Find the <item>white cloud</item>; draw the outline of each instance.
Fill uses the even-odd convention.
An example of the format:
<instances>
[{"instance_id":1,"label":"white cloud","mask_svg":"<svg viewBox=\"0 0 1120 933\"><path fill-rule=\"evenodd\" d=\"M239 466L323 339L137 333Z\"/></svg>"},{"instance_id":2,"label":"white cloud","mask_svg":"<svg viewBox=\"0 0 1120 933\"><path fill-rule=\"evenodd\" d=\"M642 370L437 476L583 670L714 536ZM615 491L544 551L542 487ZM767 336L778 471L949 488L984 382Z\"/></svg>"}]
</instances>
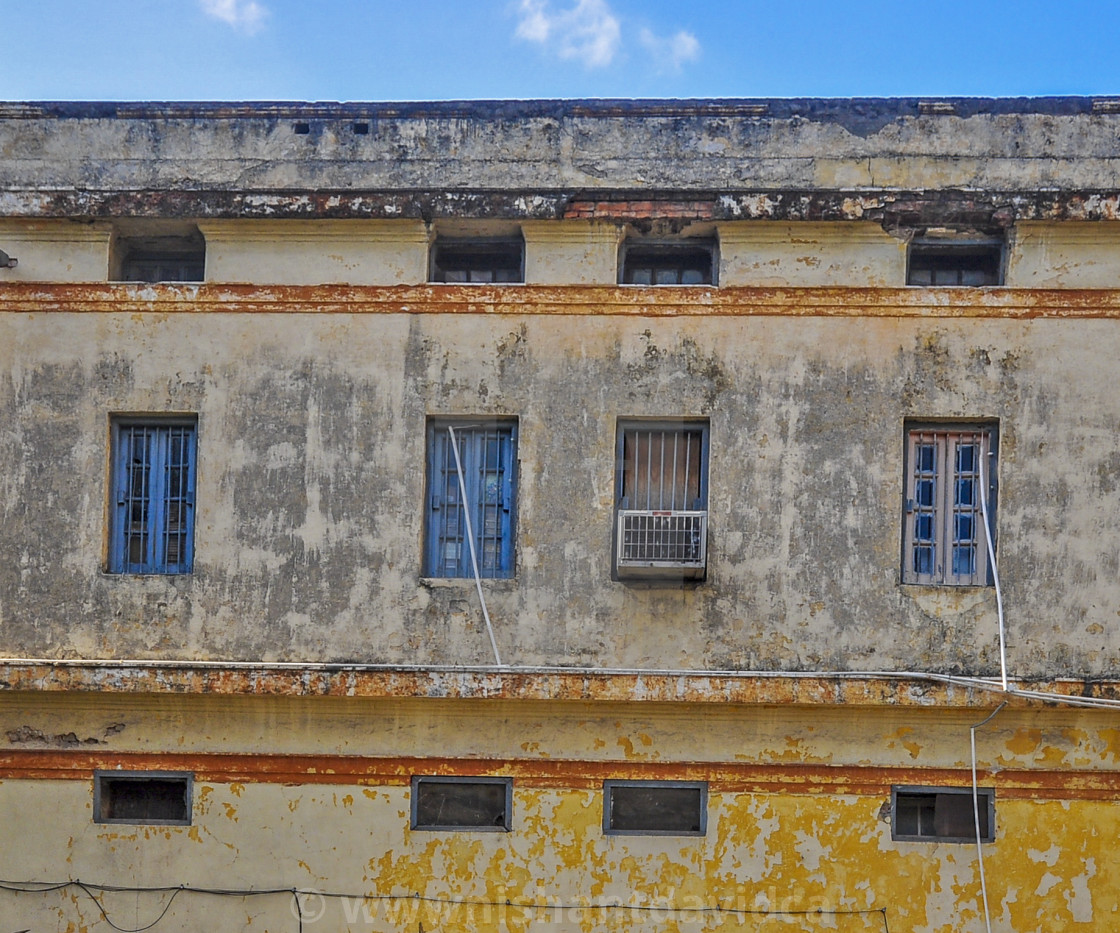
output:
<instances>
[{"instance_id":1,"label":"white cloud","mask_svg":"<svg viewBox=\"0 0 1120 933\"><path fill-rule=\"evenodd\" d=\"M682 30L667 38L659 37L647 28L642 28L639 38L642 44L651 54L662 71L680 72L683 63L696 60L700 53L700 43L693 34Z\"/></svg>"},{"instance_id":2,"label":"white cloud","mask_svg":"<svg viewBox=\"0 0 1120 933\"><path fill-rule=\"evenodd\" d=\"M268 13L267 9L255 0L200 0L202 9L205 14L228 24L249 34L257 32L263 25L264 20Z\"/></svg>"},{"instance_id":3,"label":"white cloud","mask_svg":"<svg viewBox=\"0 0 1120 933\"><path fill-rule=\"evenodd\" d=\"M520 0L520 19L516 32L518 38L552 47L561 59L579 59L589 68L605 67L611 63L620 45L620 23L605 0L577 0L570 9L553 12L548 0Z\"/></svg>"}]
</instances>

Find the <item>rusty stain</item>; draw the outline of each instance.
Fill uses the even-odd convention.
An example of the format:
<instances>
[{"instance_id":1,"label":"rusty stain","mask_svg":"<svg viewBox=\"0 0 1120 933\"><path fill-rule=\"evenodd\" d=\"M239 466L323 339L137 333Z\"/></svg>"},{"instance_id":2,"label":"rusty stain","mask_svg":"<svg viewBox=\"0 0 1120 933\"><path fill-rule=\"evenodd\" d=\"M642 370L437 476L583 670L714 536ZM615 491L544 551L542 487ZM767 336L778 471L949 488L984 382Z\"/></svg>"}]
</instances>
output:
<instances>
[{"instance_id":1,"label":"rusty stain","mask_svg":"<svg viewBox=\"0 0 1120 933\"><path fill-rule=\"evenodd\" d=\"M631 287L518 285L514 288L498 286L416 285L409 286L180 284L66 283L9 282L1 285L6 311L139 314L206 313L387 313L540 315L737 316L940 318L1120 318L1120 289L941 288L937 289L833 286L803 287L734 286L730 287L662 286L645 290Z\"/></svg>"},{"instance_id":2,"label":"rusty stain","mask_svg":"<svg viewBox=\"0 0 1120 933\"><path fill-rule=\"evenodd\" d=\"M91 781L95 769L190 771L198 782L229 784L229 792L240 798L247 784L406 786L414 774L513 777L518 787L586 789L600 787L605 779L707 781L713 793L778 793L882 795L894 784L962 786L971 782L968 768L771 764L607 760L601 761L546 759L520 760L476 758L442 758L219 754L122 753L107 755L85 752L20 751L0 753L0 779ZM981 779L998 786L1000 796L1057 799L1120 799L1120 773L1089 770L980 769ZM237 809L225 803L226 815L232 818ZM345 795L343 805L352 806L353 796ZM377 792L367 789L362 792L373 800Z\"/></svg>"}]
</instances>

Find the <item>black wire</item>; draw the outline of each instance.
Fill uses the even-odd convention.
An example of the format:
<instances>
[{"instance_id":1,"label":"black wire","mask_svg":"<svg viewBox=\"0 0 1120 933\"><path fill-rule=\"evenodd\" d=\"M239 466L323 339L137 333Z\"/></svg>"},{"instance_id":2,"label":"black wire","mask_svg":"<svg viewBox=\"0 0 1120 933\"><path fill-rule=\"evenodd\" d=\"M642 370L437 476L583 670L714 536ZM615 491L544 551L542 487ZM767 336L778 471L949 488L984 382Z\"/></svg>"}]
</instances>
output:
<instances>
[{"instance_id":1,"label":"black wire","mask_svg":"<svg viewBox=\"0 0 1120 933\"><path fill-rule=\"evenodd\" d=\"M180 893L235 897L246 897L288 894L295 900L298 933L304 932L301 895L314 895L326 899L355 899L384 901L409 900L446 905L492 907L507 906L525 910L608 910L643 911L674 909L682 911L706 913L724 913L742 916L852 916L879 913L882 917L884 933L890 933L886 908L872 908L839 910L820 908L797 910L778 910L727 907L718 902L711 906L671 908L661 904L595 903L551 903L536 901L522 902L442 897L418 894L378 894L323 891L315 889L283 888L230 889L183 886L129 886L73 880L62 882L17 882L0 880L0 889L18 893L48 893L76 885L94 902L105 921L119 933L145 933L161 921ZM93 890L114 893L172 893L159 915L150 924L134 929L123 928L112 921L94 894Z\"/></svg>"},{"instance_id":2,"label":"black wire","mask_svg":"<svg viewBox=\"0 0 1120 933\"><path fill-rule=\"evenodd\" d=\"M97 907L106 923L119 933L143 933L158 924L169 911L175 899L183 889L182 887L174 889L162 911L151 923L134 929L130 929L119 926L109 917L103 906L87 885L75 878L73 884L85 892ZM103 891L107 889L98 888Z\"/></svg>"}]
</instances>

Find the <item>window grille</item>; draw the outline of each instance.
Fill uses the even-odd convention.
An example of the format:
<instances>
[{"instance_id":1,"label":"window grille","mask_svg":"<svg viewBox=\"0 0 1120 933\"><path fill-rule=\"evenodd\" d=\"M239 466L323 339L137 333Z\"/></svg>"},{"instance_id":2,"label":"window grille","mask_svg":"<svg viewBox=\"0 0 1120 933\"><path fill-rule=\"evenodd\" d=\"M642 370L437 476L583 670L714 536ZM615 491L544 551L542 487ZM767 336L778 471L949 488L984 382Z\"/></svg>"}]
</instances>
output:
<instances>
[{"instance_id":1,"label":"window grille","mask_svg":"<svg viewBox=\"0 0 1120 933\"><path fill-rule=\"evenodd\" d=\"M470 514L470 529L473 534L480 576L492 578L512 577L514 562L514 503L516 448L516 427L513 423L463 424L443 421L429 425L429 489L430 495L426 571L430 577L473 577L465 512ZM458 441L466 498L462 496L449 423Z\"/></svg>"},{"instance_id":2,"label":"window grille","mask_svg":"<svg viewBox=\"0 0 1120 933\"><path fill-rule=\"evenodd\" d=\"M987 585L990 581L980 490L982 464L990 519L994 524L995 490L994 480L995 468L991 429L924 428L908 430L908 469L905 508L903 582L936 585Z\"/></svg>"},{"instance_id":3,"label":"window grille","mask_svg":"<svg viewBox=\"0 0 1120 933\"><path fill-rule=\"evenodd\" d=\"M192 422L119 421L113 424L112 522L109 570L116 573L190 573L192 568L195 483L196 425Z\"/></svg>"},{"instance_id":4,"label":"window grille","mask_svg":"<svg viewBox=\"0 0 1120 933\"><path fill-rule=\"evenodd\" d=\"M659 572L696 577L703 575L706 564L708 426L699 423L656 424L620 424L618 446L619 457L616 570L619 575L655 575Z\"/></svg>"}]
</instances>

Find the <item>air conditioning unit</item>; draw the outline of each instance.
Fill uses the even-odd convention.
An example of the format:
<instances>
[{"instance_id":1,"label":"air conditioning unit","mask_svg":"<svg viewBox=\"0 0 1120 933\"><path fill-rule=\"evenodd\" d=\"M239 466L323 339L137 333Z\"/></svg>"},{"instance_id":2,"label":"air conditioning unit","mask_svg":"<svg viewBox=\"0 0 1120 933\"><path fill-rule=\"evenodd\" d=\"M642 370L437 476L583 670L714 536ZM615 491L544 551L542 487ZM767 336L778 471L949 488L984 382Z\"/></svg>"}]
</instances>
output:
<instances>
[{"instance_id":1,"label":"air conditioning unit","mask_svg":"<svg viewBox=\"0 0 1120 933\"><path fill-rule=\"evenodd\" d=\"M705 577L706 564L707 511L674 511L618 510L616 570L620 577L668 577L697 579Z\"/></svg>"}]
</instances>

